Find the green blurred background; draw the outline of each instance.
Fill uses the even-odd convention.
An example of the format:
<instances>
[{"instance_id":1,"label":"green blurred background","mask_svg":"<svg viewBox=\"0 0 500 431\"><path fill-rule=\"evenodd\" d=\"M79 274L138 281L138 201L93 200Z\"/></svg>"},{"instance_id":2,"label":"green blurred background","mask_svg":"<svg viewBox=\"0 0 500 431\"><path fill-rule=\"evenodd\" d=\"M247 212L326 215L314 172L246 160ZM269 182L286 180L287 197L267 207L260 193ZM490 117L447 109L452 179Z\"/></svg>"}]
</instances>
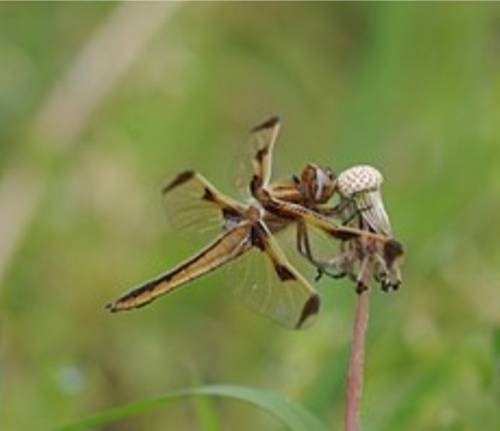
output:
<instances>
[{"instance_id":1,"label":"green blurred background","mask_svg":"<svg viewBox=\"0 0 500 431\"><path fill-rule=\"evenodd\" d=\"M195 4L0 4L0 317L1 375L0 426L2 430L46 429L100 410L196 383L233 383L270 389L300 402L335 429L342 427L345 375L355 297L349 282L324 280L318 284L325 306L315 326L298 333L288 332L240 306L226 293L221 274L213 274L139 311L115 315L104 312L103 305L128 288L172 266L195 250L179 236L168 232L159 192L165 181L182 169L197 168L226 192L236 193L237 155L247 143L249 128L272 113L280 113L284 125L276 150L277 176L297 172L309 160L332 167L336 172L360 161L376 165L385 174L384 195L396 234L406 245L405 289L391 296L374 291L367 345L366 387L363 406L363 430L500 430L500 247L500 8L495 4L345 4L341 3ZM114 426L121 430L198 430L200 425L195 404L188 401ZM227 400L212 403L224 430L280 430L276 422L260 412Z\"/></svg>"}]
</instances>

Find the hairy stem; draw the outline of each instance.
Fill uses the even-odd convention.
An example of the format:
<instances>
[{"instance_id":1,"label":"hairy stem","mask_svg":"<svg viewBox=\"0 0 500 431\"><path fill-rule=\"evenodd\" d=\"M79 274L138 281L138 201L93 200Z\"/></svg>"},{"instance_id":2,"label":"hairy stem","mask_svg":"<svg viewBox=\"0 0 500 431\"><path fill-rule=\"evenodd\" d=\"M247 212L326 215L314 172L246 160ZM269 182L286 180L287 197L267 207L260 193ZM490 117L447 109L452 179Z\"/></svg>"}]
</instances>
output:
<instances>
[{"instance_id":1,"label":"hairy stem","mask_svg":"<svg viewBox=\"0 0 500 431\"><path fill-rule=\"evenodd\" d=\"M369 313L369 290L366 290L358 295L353 330L353 337L347 384L346 405L345 431L360 431L360 409L363 386L365 339L368 325Z\"/></svg>"}]
</instances>

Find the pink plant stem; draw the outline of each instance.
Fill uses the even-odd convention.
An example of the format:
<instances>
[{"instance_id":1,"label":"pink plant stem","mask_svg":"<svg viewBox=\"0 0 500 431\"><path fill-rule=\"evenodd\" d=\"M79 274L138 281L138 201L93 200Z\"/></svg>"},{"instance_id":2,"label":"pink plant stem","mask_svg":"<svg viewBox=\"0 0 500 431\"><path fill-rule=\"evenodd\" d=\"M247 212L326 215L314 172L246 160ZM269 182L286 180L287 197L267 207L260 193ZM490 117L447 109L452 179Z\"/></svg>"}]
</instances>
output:
<instances>
[{"instance_id":1,"label":"pink plant stem","mask_svg":"<svg viewBox=\"0 0 500 431\"><path fill-rule=\"evenodd\" d=\"M360 409L363 386L365 340L368 325L369 313L369 290L367 290L358 295L354 325L353 330L353 337L347 385L346 406L345 431L360 431Z\"/></svg>"}]
</instances>

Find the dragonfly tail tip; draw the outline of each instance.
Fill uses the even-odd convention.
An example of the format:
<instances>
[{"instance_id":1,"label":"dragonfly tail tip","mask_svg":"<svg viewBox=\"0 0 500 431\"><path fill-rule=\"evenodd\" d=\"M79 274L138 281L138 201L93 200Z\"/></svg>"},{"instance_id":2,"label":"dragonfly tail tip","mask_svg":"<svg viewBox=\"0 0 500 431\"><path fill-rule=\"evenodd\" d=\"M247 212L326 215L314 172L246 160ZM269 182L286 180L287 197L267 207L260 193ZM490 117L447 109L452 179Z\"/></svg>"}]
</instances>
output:
<instances>
[{"instance_id":1,"label":"dragonfly tail tip","mask_svg":"<svg viewBox=\"0 0 500 431\"><path fill-rule=\"evenodd\" d=\"M113 313L117 311L117 308L116 308L114 303L109 303L105 305L105 309L108 310Z\"/></svg>"}]
</instances>

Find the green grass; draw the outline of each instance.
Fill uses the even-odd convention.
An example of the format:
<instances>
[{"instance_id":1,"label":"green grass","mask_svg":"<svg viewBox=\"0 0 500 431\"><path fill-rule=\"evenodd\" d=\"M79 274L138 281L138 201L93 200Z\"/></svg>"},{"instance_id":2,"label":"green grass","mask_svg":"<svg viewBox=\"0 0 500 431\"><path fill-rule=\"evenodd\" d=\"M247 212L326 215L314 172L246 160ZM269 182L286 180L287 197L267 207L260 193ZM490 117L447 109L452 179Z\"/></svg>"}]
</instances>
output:
<instances>
[{"instance_id":1,"label":"green grass","mask_svg":"<svg viewBox=\"0 0 500 431\"><path fill-rule=\"evenodd\" d=\"M177 390L156 398L131 404L121 407L114 408L57 429L59 431L81 431L104 426L116 422L122 421L132 416L145 413L154 408L165 406L171 403L182 400L187 397L222 397L240 401L258 408L258 410L269 413L288 429L292 431L326 431L326 427L306 410L298 404L287 401L271 392L250 388L231 386L215 385ZM215 420L210 408L204 407L203 412L200 416L200 429L207 431L214 431L221 429L216 418Z\"/></svg>"},{"instance_id":2,"label":"green grass","mask_svg":"<svg viewBox=\"0 0 500 431\"><path fill-rule=\"evenodd\" d=\"M152 395L192 385L192 375L200 376L199 385L226 382L249 388L268 388L304 406L331 429L341 429L344 406L344 383L354 298L348 283L325 280L318 284L324 306L318 322L306 332L287 332L237 305L226 291L222 274L216 273L141 310L121 315L108 315L102 307L126 289L169 268L197 249L175 233L168 233L159 196L164 181L184 169L197 169L224 191L236 193L237 158L246 150L248 128L274 112L283 118L282 133L276 147L276 176L298 173L308 161L330 166L337 172L356 163L374 163L385 175L383 194L397 238L405 243L404 288L395 295L372 294L363 419L364 430L493 430L500 429L498 359L500 253L498 215L500 208L500 61L497 54L500 10L496 4L450 3L293 3L181 4L148 43L119 83L105 96L74 143L61 153L47 135L32 129L38 113L88 41L110 18L119 5L7 3L0 5L0 189L6 173L24 167L45 185L45 192L0 281L0 429L49 429L134 400L150 400ZM239 404L206 398L202 401L174 403L124 420L119 426L134 429L200 429L279 430L284 425ZM26 197L14 190L14 208L21 208ZM121 53L110 51L106 57L112 65Z\"/></svg>"}]
</instances>

